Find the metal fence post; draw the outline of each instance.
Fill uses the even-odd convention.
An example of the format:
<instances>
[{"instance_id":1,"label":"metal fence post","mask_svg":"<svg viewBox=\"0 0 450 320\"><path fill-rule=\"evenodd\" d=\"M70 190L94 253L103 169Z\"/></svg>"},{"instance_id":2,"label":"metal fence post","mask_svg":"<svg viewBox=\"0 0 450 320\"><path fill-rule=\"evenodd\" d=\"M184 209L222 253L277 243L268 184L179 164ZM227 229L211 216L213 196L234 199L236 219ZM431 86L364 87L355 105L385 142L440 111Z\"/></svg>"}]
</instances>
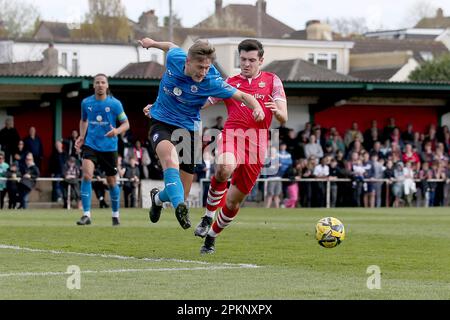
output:
<instances>
[{"instance_id":1,"label":"metal fence post","mask_svg":"<svg viewBox=\"0 0 450 320\"><path fill-rule=\"evenodd\" d=\"M326 182L326 208L329 209L330 209L331 205L331 183L329 179Z\"/></svg>"},{"instance_id":2,"label":"metal fence post","mask_svg":"<svg viewBox=\"0 0 450 320\"><path fill-rule=\"evenodd\" d=\"M71 208L71 185L69 182L68 186L67 197L67 210L70 210Z\"/></svg>"}]
</instances>

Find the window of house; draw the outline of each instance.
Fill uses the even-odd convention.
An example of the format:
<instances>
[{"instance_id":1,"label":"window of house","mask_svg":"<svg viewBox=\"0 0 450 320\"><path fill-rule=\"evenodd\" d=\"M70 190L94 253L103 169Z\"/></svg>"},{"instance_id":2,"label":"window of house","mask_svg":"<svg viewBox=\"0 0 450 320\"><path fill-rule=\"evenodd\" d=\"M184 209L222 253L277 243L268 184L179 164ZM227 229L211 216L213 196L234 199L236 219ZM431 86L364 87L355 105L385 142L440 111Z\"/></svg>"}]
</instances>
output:
<instances>
[{"instance_id":1,"label":"window of house","mask_svg":"<svg viewBox=\"0 0 450 320\"><path fill-rule=\"evenodd\" d=\"M72 75L73 75L77 76L79 71L78 60L78 58L77 53L73 53L72 64Z\"/></svg>"},{"instance_id":2,"label":"window of house","mask_svg":"<svg viewBox=\"0 0 450 320\"><path fill-rule=\"evenodd\" d=\"M331 70L332 70L336 71L337 69L337 54L331 54Z\"/></svg>"},{"instance_id":3,"label":"window of house","mask_svg":"<svg viewBox=\"0 0 450 320\"><path fill-rule=\"evenodd\" d=\"M337 54L325 53L309 53L308 56L308 61L312 63L316 64L331 70L337 70L337 66L338 56Z\"/></svg>"},{"instance_id":4,"label":"window of house","mask_svg":"<svg viewBox=\"0 0 450 320\"><path fill-rule=\"evenodd\" d=\"M65 52L64 51L61 55L61 65L66 69L67 69L67 65L68 61L67 53Z\"/></svg>"},{"instance_id":5,"label":"window of house","mask_svg":"<svg viewBox=\"0 0 450 320\"><path fill-rule=\"evenodd\" d=\"M329 55L327 54L318 54L316 58L316 62L314 63L325 68L328 68Z\"/></svg>"}]
</instances>

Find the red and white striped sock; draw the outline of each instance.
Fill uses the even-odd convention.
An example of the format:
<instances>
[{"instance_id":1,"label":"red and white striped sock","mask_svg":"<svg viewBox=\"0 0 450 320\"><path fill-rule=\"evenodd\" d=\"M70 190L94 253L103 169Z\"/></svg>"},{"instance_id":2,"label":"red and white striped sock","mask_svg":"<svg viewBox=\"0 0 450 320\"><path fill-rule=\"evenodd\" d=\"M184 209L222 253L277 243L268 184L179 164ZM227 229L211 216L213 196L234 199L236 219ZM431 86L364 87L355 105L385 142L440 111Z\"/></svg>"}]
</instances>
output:
<instances>
[{"instance_id":1,"label":"red and white striped sock","mask_svg":"<svg viewBox=\"0 0 450 320\"><path fill-rule=\"evenodd\" d=\"M217 209L223 204L222 201L225 198L227 190L227 181L223 182L217 182L216 178L214 176L211 180L211 184L209 188L207 200L207 207L206 216L213 218Z\"/></svg>"},{"instance_id":2,"label":"red and white striped sock","mask_svg":"<svg viewBox=\"0 0 450 320\"><path fill-rule=\"evenodd\" d=\"M232 210L231 210L225 205L220 211L218 215L217 214L217 219L213 222L212 226L208 233L209 236L213 237L217 237L222 231L224 229L229 226L236 216L239 210L240 209Z\"/></svg>"}]
</instances>

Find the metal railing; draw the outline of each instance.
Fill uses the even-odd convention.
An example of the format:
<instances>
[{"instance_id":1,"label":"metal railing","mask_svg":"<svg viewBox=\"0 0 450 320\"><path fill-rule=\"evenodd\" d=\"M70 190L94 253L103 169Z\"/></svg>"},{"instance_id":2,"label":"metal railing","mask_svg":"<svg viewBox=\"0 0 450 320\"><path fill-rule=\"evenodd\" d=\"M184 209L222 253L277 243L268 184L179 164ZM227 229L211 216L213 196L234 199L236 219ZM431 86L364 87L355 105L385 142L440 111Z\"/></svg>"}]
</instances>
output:
<instances>
[{"instance_id":1,"label":"metal railing","mask_svg":"<svg viewBox=\"0 0 450 320\"><path fill-rule=\"evenodd\" d=\"M259 178L256 182L264 182L264 200L267 196L267 186L269 182L295 182L299 183L304 182L326 182L326 208L329 209L331 208L331 183L354 182L355 180L347 178L305 178L297 179L293 180L285 178ZM378 182L385 183L389 186L397 182L402 182L405 180L395 179L380 179L368 178L363 181L369 183L374 183ZM212 181L209 179L201 179L200 182L201 187L200 190L200 195L199 199L203 199L204 183ZM442 182L448 184L450 183L450 179L427 179L426 182ZM390 188L386 188L386 193L387 203L389 203L390 192ZM425 181L420 179L412 179L415 183Z\"/></svg>"},{"instance_id":2,"label":"metal railing","mask_svg":"<svg viewBox=\"0 0 450 320\"><path fill-rule=\"evenodd\" d=\"M64 182L68 179L63 178L47 177L41 177L34 179L34 181L39 182ZM70 183L68 183L67 188L67 210L71 210L71 191L72 187ZM0 177L0 181L15 181L20 182L22 179L22 177L18 178L10 178ZM92 179L92 181L101 181L105 183L107 182L107 178L103 178L101 179ZM121 179L117 179L117 181L122 182L126 182L131 180L132 179L119 178ZM76 181L81 182L82 178L77 178L79 179L73 179ZM139 192L138 188L136 188L138 193ZM137 196L136 199L138 198Z\"/></svg>"}]
</instances>

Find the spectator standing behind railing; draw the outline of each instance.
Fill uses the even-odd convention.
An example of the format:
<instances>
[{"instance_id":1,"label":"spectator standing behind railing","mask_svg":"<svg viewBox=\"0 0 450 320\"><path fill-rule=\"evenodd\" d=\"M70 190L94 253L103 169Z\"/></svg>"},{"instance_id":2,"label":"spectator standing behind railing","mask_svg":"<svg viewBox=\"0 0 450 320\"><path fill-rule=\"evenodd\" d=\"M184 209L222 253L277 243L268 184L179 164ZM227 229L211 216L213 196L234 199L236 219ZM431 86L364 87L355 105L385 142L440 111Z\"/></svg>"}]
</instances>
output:
<instances>
[{"instance_id":1,"label":"spectator standing behind railing","mask_svg":"<svg viewBox=\"0 0 450 320\"><path fill-rule=\"evenodd\" d=\"M272 200L275 204L275 208L280 208L280 197L282 194L282 181L271 181L269 180L267 184L267 199L266 208L270 208L272 204ZM279 174L280 174L281 163L279 157L279 152L276 147L271 147L270 162L270 172L278 172L272 176L267 178L272 180L282 178Z\"/></svg>"},{"instance_id":2,"label":"spectator standing behind railing","mask_svg":"<svg viewBox=\"0 0 450 320\"><path fill-rule=\"evenodd\" d=\"M306 181L305 182L301 182L301 190L300 194L301 200L301 206L304 207L308 207L308 208L312 207L312 182ZM313 172L316 165L316 158L312 156L307 160L307 161L305 166L303 166L302 173L302 178L306 179L310 179L314 178Z\"/></svg>"},{"instance_id":3,"label":"spectator standing behind railing","mask_svg":"<svg viewBox=\"0 0 450 320\"><path fill-rule=\"evenodd\" d=\"M287 208L296 208L299 196L299 188L298 183L301 178L302 168L302 160L297 160L294 166L290 166L286 172L284 177L290 179L290 182L288 182L287 191L287 196L284 200L284 206Z\"/></svg>"},{"instance_id":4,"label":"spectator standing behind railing","mask_svg":"<svg viewBox=\"0 0 450 320\"><path fill-rule=\"evenodd\" d=\"M7 172L9 168L9 164L5 162L5 153L2 151L0 151L0 178L6 178ZM4 207L4 199L7 192L6 184L6 180L0 180L0 208L3 209Z\"/></svg>"},{"instance_id":5,"label":"spectator standing behind railing","mask_svg":"<svg viewBox=\"0 0 450 320\"><path fill-rule=\"evenodd\" d=\"M394 202L394 207L396 208L400 206L400 202L402 199L404 195L404 178L405 180L404 171L404 166L403 162L399 161L395 164L394 171L394 177L396 181L393 186Z\"/></svg>"},{"instance_id":6,"label":"spectator standing behind railing","mask_svg":"<svg viewBox=\"0 0 450 320\"><path fill-rule=\"evenodd\" d=\"M313 175L317 178L328 178L329 174L329 167L328 165L330 160L329 157L324 157L320 160L320 164L319 164L314 168ZM315 193L316 197L316 204L320 207L325 207L326 205L326 182L324 181L319 181L315 183L316 189L317 192Z\"/></svg>"},{"instance_id":7,"label":"spectator standing behind railing","mask_svg":"<svg viewBox=\"0 0 450 320\"><path fill-rule=\"evenodd\" d=\"M7 117L5 121L5 127L0 130L0 140L1 150L5 152L5 162L9 164L14 161L13 157L20 139L17 129L13 126L13 117Z\"/></svg>"},{"instance_id":8,"label":"spectator standing behind railing","mask_svg":"<svg viewBox=\"0 0 450 320\"><path fill-rule=\"evenodd\" d=\"M351 165L352 171L352 177L353 199L353 206L357 207L361 207L361 199L363 194L367 189L367 183L365 180L365 168L361 158L357 158L356 160L353 160Z\"/></svg>"},{"instance_id":9,"label":"spectator standing behind railing","mask_svg":"<svg viewBox=\"0 0 450 320\"><path fill-rule=\"evenodd\" d=\"M36 185L36 179L39 177L40 173L39 169L34 162L33 154L31 152L26 155L26 167L22 174L22 178L19 185L19 189L20 203L19 209L28 209L28 198L29 194Z\"/></svg>"},{"instance_id":10,"label":"spectator standing behind railing","mask_svg":"<svg viewBox=\"0 0 450 320\"><path fill-rule=\"evenodd\" d=\"M338 163L336 159L332 158L330 162L329 169L329 176L331 181L342 177L342 173L339 167L338 168ZM338 183L336 182L331 182L330 185L330 201L331 199L330 207L335 208L337 204L338 194Z\"/></svg>"},{"instance_id":11,"label":"spectator standing behind railing","mask_svg":"<svg viewBox=\"0 0 450 320\"><path fill-rule=\"evenodd\" d=\"M386 201L385 205L386 207L390 207L392 202L392 184L395 177L394 169L394 165L392 160L388 159L386 162L386 166L384 171L383 176L384 179L388 179L388 182L384 185L387 190L383 190L386 192Z\"/></svg>"},{"instance_id":12,"label":"spectator standing behind railing","mask_svg":"<svg viewBox=\"0 0 450 320\"><path fill-rule=\"evenodd\" d=\"M374 179L383 179L384 177L384 159L379 159L378 153L377 152L373 152L372 154L371 152L371 158L373 174L372 174ZM372 182L373 186L373 189L375 193L375 207L380 208L382 204L382 190L383 182Z\"/></svg>"},{"instance_id":13,"label":"spectator standing behind railing","mask_svg":"<svg viewBox=\"0 0 450 320\"><path fill-rule=\"evenodd\" d=\"M15 150L13 159L14 158L13 162L15 162L20 172L24 171L26 167L25 162L26 155L27 153L24 147L24 143L23 140L20 140L17 145L16 152Z\"/></svg>"},{"instance_id":14,"label":"spectator standing behind railing","mask_svg":"<svg viewBox=\"0 0 450 320\"><path fill-rule=\"evenodd\" d=\"M43 145L39 136L36 135L36 130L33 126L29 128L29 134L24 140L24 148L27 153L29 152L33 154L34 162L36 166L37 166L40 171L41 167L41 162L43 158L44 153L43 150Z\"/></svg>"},{"instance_id":15,"label":"spectator standing behind railing","mask_svg":"<svg viewBox=\"0 0 450 320\"><path fill-rule=\"evenodd\" d=\"M414 171L412 165L412 161L407 161L403 170L404 174L404 191L406 203L406 206L410 207L412 205L412 201L413 197L416 192L416 184L414 181Z\"/></svg>"},{"instance_id":16,"label":"spectator standing behind railing","mask_svg":"<svg viewBox=\"0 0 450 320\"><path fill-rule=\"evenodd\" d=\"M54 149L50 158L50 172L52 178L62 178L64 173L64 169L68 157L67 156L63 149L63 143L60 141L56 141L55 144ZM52 202L58 201L59 202L63 201L63 187L61 181L52 181Z\"/></svg>"},{"instance_id":17,"label":"spectator standing behind railing","mask_svg":"<svg viewBox=\"0 0 450 320\"><path fill-rule=\"evenodd\" d=\"M79 161L81 160L81 156L80 152L77 151L75 147L76 140L77 140L79 136L78 131L74 129L71 133L71 136L66 139L63 140L64 150L67 154L67 158L71 157L71 156L76 158L78 162Z\"/></svg>"},{"instance_id":18,"label":"spectator standing behind railing","mask_svg":"<svg viewBox=\"0 0 450 320\"><path fill-rule=\"evenodd\" d=\"M19 194L19 182L21 177L21 173L16 162L13 162L9 168L5 177L9 179L6 183L6 187L8 194L9 203L8 204L8 209L15 209L17 204L18 203L20 199Z\"/></svg>"},{"instance_id":19,"label":"spectator standing behind railing","mask_svg":"<svg viewBox=\"0 0 450 320\"><path fill-rule=\"evenodd\" d=\"M142 147L141 142L137 139L134 146L129 148L126 148L124 152L125 152L124 156L125 160L126 163L130 163L130 158L133 157L135 158L136 164L139 169L141 176L139 177L143 179L147 179L149 178L149 174L148 167L150 165L151 161L147 148Z\"/></svg>"},{"instance_id":20,"label":"spectator standing behind railing","mask_svg":"<svg viewBox=\"0 0 450 320\"><path fill-rule=\"evenodd\" d=\"M323 156L323 150L320 144L316 141L316 136L312 134L309 138L309 143L304 146L304 150L305 156L308 160L310 157L314 157L320 160Z\"/></svg>"},{"instance_id":21,"label":"spectator standing behind railing","mask_svg":"<svg viewBox=\"0 0 450 320\"><path fill-rule=\"evenodd\" d=\"M79 166L75 157L71 156L66 163L63 170L64 181L63 186L64 184L64 191L63 195L64 203L64 208L68 208L68 203L74 200L77 202L78 209L82 209L80 191L80 184L79 180L81 176L81 170ZM70 200L69 198L68 191L69 185L71 189L70 196Z\"/></svg>"},{"instance_id":22,"label":"spectator standing behind railing","mask_svg":"<svg viewBox=\"0 0 450 320\"><path fill-rule=\"evenodd\" d=\"M136 208L136 193L140 180L140 170L137 164L137 159L133 156L129 158L129 164L125 170L124 178L129 180L124 182L123 186L124 194L124 203L126 208Z\"/></svg>"}]
</instances>

